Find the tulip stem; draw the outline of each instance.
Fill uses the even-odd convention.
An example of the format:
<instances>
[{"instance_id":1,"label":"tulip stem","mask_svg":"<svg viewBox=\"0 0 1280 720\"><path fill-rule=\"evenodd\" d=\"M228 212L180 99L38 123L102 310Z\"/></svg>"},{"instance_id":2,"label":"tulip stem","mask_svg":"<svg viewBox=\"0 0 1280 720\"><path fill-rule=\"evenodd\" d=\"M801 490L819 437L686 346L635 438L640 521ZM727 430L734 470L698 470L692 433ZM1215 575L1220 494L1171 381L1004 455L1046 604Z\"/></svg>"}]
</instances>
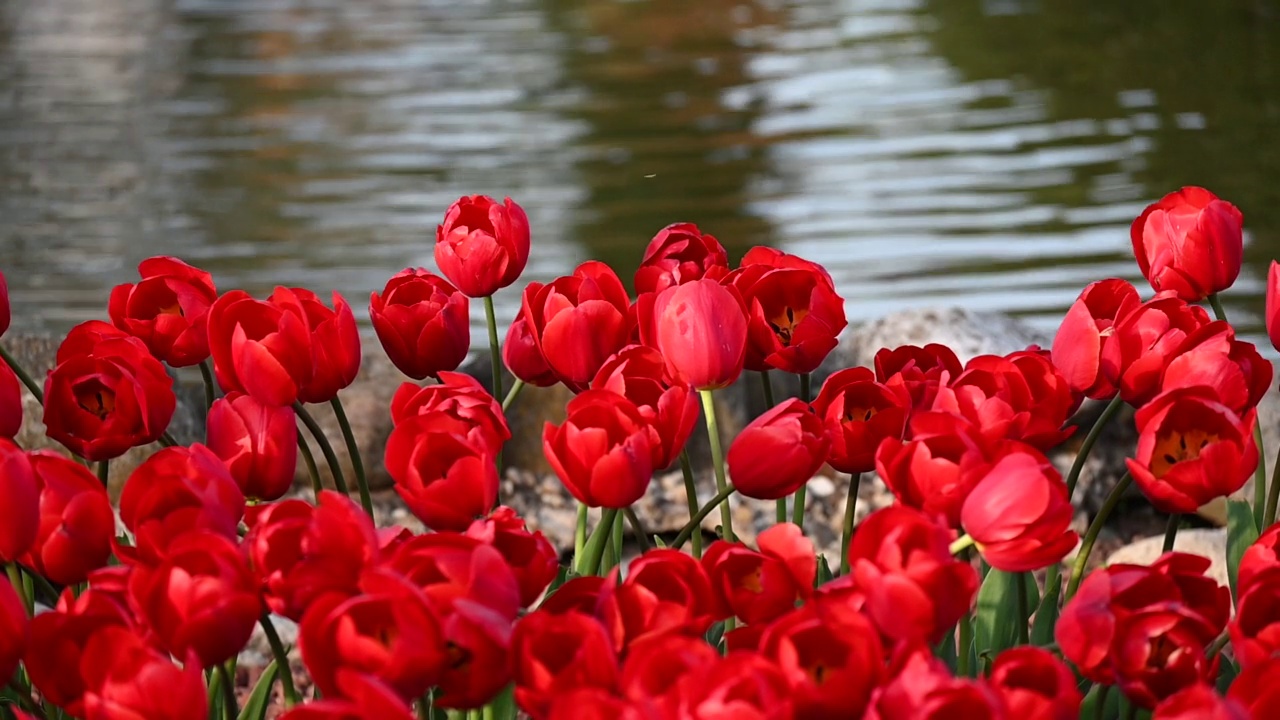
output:
<instances>
[{"instance_id":1,"label":"tulip stem","mask_svg":"<svg viewBox=\"0 0 1280 720\"><path fill-rule=\"evenodd\" d=\"M526 385L525 381L517 378L511 388L507 393L501 404L501 408L505 415L514 401Z\"/></svg>"},{"instance_id":2,"label":"tulip stem","mask_svg":"<svg viewBox=\"0 0 1280 720\"><path fill-rule=\"evenodd\" d=\"M1015 590L1015 600L1018 615L1016 621L1017 645L1029 645L1029 633L1030 611L1027 593L1027 586L1028 582L1034 583L1034 579L1029 572L1021 572L1014 575L1017 586Z\"/></svg>"},{"instance_id":3,"label":"tulip stem","mask_svg":"<svg viewBox=\"0 0 1280 720\"><path fill-rule=\"evenodd\" d=\"M36 383L32 377L10 353L2 346L0 346L0 358L8 365L36 399L43 405L43 392L41 386Z\"/></svg>"},{"instance_id":4,"label":"tulip stem","mask_svg":"<svg viewBox=\"0 0 1280 720\"><path fill-rule=\"evenodd\" d=\"M729 486L725 474L724 456L722 451L715 411L714 398L711 390L704 389L699 391L701 397L712 456L712 460L718 493L725 494ZM733 542L736 538L732 528L732 514L728 503L724 502L720 507L721 511L722 530L724 539Z\"/></svg>"},{"instance_id":5,"label":"tulip stem","mask_svg":"<svg viewBox=\"0 0 1280 720\"><path fill-rule=\"evenodd\" d=\"M1162 554L1172 551L1174 547L1178 530L1180 525L1181 517L1181 513L1171 513L1168 519L1162 547Z\"/></svg>"},{"instance_id":6,"label":"tulip stem","mask_svg":"<svg viewBox=\"0 0 1280 720\"><path fill-rule=\"evenodd\" d=\"M1064 602L1069 601L1075 594L1083 578L1088 559L1097 538L1110 515L1118 505L1123 495L1132 483L1133 479L1131 473L1125 473L1109 495L1089 526L1084 537L1068 582Z\"/></svg>"},{"instance_id":7,"label":"tulip stem","mask_svg":"<svg viewBox=\"0 0 1280 720\"><path fill-rule=\"evenodd\" d=\"M574 541L574 564L575 570L582 565L586 544L588 513L589 509L585 503L578 502Z\"/></svg>"},{"instance_id":8,"label":"tulip stem","mask_svg":"<svg viewBox=\"0 0 1280 720\"><path fill-rule=\"evenodd\" d=\"M686 492L689 515L691 519L697 515L700 507L696 483L691 463L687 449L681 451L680 461ZM699 560L702 556L702 532L697 532L692 535L692 555Z\"/></svg>"},{"instance_id":9,"label":"tulip stem","mask_svg":"<svg viewBox=\"0 0 1280 720\"><path fill-rule=\"evenodd\" d=\"M109 484L109 460L105 459L98 462L97 467L97 477L105 489L107 489Z\"/></svg>"},{"instance_id":10,"label":"tulip stem","mask_svg":"<svg viewBox=\"0 0 1280 720\"><path fill-rule=\"evenodd\" d=\"M624 510L624 514L627 521L632 527L633 531L639 539L643 553L649 551L652 547L646 534L643 526L638 516L632 508L629 507Z\"/></svg>"},{"instance_id":11,"label":"tulip stem","mask_svg":"<svg viewBox=\"0 0 1280 720\"><path fill-rule=\"evenodd\" d=\"M851 566L849 556L854 527L854 522L856 514L856 507L862 474L856 473L851 476L847 496L842 528L840 576L845 576L849 574Z\"/></svg>"},{"instance_id":12,"label":"tulip stem","mask_svg":"<svg viewBox=\"0 0 1280 720\"><path fill-rule=\"evenodd\" d=\"M587 544L577 569L579 575L595 575L599 572L606 542L612 535L612 528L619 515L619 510L612 508L603 508L601 521L594 530Z\"/></svg>"},{"instance_id":13,"label":"tulip stem","mask_svg":"<svg viewBox=\"0 0 1280 720\"><path fill-rule=\"evenodd\" d=\"M1262 525L1258 530L1264 531L1275 523L1277 514L1277 507L1280 502L1280 449L1278 449L1277 457L1276 461L1273 465L1273 474L1271 482L1268 488L1268 496Z\"/></svg>"},{"instance_id":14,"label":"tulip stem","mask_svg":"<svg viewBox=\"0 0 1280 720\"><path fill-rule=\"evenodd\" d=\"M362 506L369 515L373 517L373 507L369 487L360 453L359 447L340 398L336 395L330 402L333 409L344 439L356 478Z\"/></svg>"},{"instance_id":15,"label":"tulip stem","mask_svg":"<svg viewBox=\"0 0 1280 720\"><path fill-rule=\"evenodd\" d=\"M293 406L298 418L302 421L318 444L331 471L336 489L345 496L349 494L339 461L323 430L301 402L295 401Z\"/></svg>"},{"instance_id":16,"label":"tulip stem","mask_svg":"<svg viewBox=\"0 0 1280 720\"><path fill-rule=\"evenodd\" d=\"M951 543L949 547L950 554L954 555L958 554L975 545L976 542L972 536L965 534L960 537Z\"/></svg>"},{"instance_id":17,"label":"tulip stem","mask_svg":"<svg viewBox=\"0 0 1280 720\"><path fill-rule=\"evenodd\" d=\"M238 705L236 701L234 679L228 671L225 663L219 663L215 665L216 671L221 679L222 692L223 694L224 716L226 720L235 720L238 714Z\"/></svg>"},{"instance_id":18,"label":"tulip stem","mask_svg":"<svg viewBox=\"0 0 1280 720\"><path fill-rule=\"evenodd\" d=\"M1266 462L1263 450L1263 436L1260 422L1254 421L1254 438L1258 454L1258 461L1254 474L1254 496L1253 511L1255 523L1261 530L1270 524L1265 522L1265 507L1268 497L1266 482ZM1213 310L1217 320L1227 322L1225 310L1217 293L1209 294L1207 299Z\"/></svg>"},{"instance_id":19,"label":"tulip stem","mask_svg":"<svg viewBox=\"0 0 1280 720\"><path fill-rule=\"evenodd\" d=\"M208 412L214 402L216 394L215 385L209 359L207 358L198 364L202 376L204 387L206 412Z\"/></svg>"},{"instance_id":20,"label":"tulip stem","mask_svg":"<svg viewBox=\"0 0 1280 720\"><path fill-rule=\"evenodd\" d=\"M807 481L796 490L793 496L792 522L803 531L806 507L807 487ZM810 402L811 388L811 373L800 373L799 377L800 383L800 400L806 403Z\"/></svg>"},{"instance_id":21,"label":"tulip stem","mask_svg":"<svg viewBox=\"0 0 1280 720\"><path fill-rule=\"evenodd\" d=\"M29 616L33 614L34 608L34 600L33 596L27 593L25 585L22 578L22 573L19 566L16 562L6 563L5 569L10 582L21 600L25 609Z\"/></svg>"},{"instance_id":22,"label":"tulip stem","mask_svg":"<svg viewBox=\"0 0 1280 720\"><path fill-rule=\"evenodd\" d=\"M725 503L730 495L737 491L733 485L729 484L715 496L692 517L689 523L679 533L670 546L673 549L680 549L689 538L700 533L700 526L703 519L717 506Z\"/></svg>"},{"instance_id":23,"label":"tulip stem","mask_svg":"<svg viewBox=\"0 0 1280 720\"><path fill-rule=\"evenodd\" d=\"M278 674L281 684L286 710L298 703L299 699L293 681L292 672L287 653L270 617L269 613L264 612L260 618L260 623L262 628L277 662Z\"/></svg>"},{"instance_id":24,"label":"tulip stem","mask_svg":"<svg viewBox=\"0 0 1280 720\"><path fill-rule=\"evenodd\" d=\"M503 396L501 351L498 339L495 311L492 296L485 296L483 299L488 329L494 392L493 394L495 398Z\"/></svg>"},{"instance_id":25,"label":"tulip stem","mask_svg":"<svg viewBox=\"0 0 1280 720\"><path fill-rule=\"evenodd\" d=\"M770 376L768 370L760 371L760 376L766 409L772 409L775 405L775 400ZM787 504L787 499L784 497L776 499L776 507L775 520L778 525L787 522L788 515Z\"/></svg>"},{"instance_id":26,"label":"tulip stem","mask_svg":"<svg viewBox=\"0 0 1280 720\"><path fill-rule=\"evenodd\" d=\"M173 447L178 445L177 441L166 431L160 435L158 442L164 447Z\"/></svg>"},{"instance_id":27,"label":"tulip stem","mask_svg":"<svg viewBox=\"0 0 1280 720\"><path fill-rule=\"evenodd\" d=\"M301 455L308 470L317 502L319 501L319 495L323 488L313 454L301 429L297 429L297 444Z\"/></svg>"}]
</instances>

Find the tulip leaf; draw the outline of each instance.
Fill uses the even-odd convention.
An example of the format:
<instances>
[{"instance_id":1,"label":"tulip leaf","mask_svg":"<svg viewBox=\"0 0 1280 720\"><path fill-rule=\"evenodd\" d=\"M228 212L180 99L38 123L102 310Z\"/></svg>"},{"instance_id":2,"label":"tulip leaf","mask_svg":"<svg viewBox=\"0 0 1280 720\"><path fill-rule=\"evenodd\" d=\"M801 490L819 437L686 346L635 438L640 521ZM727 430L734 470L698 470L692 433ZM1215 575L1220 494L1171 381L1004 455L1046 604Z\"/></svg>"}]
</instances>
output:
<instances>
[{"instance_id":1,"label":"tulip leaf","mask_svg":"<svg viewBox=\"0 0 1280 720\"><path fill-rule=\"evenodd\" d=\"M944 636L943 640L934 647L934 655L946 664L950 671L954 674L956 671L958 659L956 633L950 632Z\"/></svg>"},{"instance_id":2,"label":"tulip leaf","mask_svg":"<svg viewBox=\"0 0 1280 720\"><path fill-rule=\"evenodd\" d=\"M1239 674L1240 670L1239 666L1230 658L1224 655L1220 654L1220 666L1216 686L1219 692L1225 696L1229 688Z\"/></svg>"},{"instance_id":3,"label":"tulip leaf","mask_svg":"<svg viewBox=\"0 0 1280 720\"><path fill-rule=\"evenodd\" d=\"M274 659L265 669L255 686L239 715L237 720L264 720L271 698L271 692L278 673L278 665Z\"/></svg>"},{"instance_id":4,"label":"tulip leaf","mask_svg":"<svg viewBox=\"0 0 1280 720\"><path fill-rule=\"evenodd\" d=\"M517 716L517 708L514 699L514 684L508 684L501 692L490 701L486 709L485 717L491 717L495 720L515 720Z\"/></svg>"},{"instance_id":5,"label":"tulip leaf","mask_svg":"<svg viewBox=\"0 0 1280 720\"><path fill-rule=\"evenodd\" d=\"M664 542L660 536L654 534L653 539L654 547L657 549L664 549L669 546Z\"/></svg>"},{"instance_id":6,"label":"tulip leaf","mask_svg":"<svg viewBox=\"0 0 1280 720\"><path fill-rule=\"evenodd\" d=\"M221 690L222 674L211 671L206 671L207 675L207 695L209 711L209 717L214 718L221 718L225 717L224 708L224 696Z\"/></svg>"},{"instance_id":7,"label":"tulip leaf","mask_svg":"<svg viewBox=\"0 0 1280 720\"><path fill-rule=\"evenodd\" d=\"M1038 647L1046 647L1054 643L1055 639L1054 632L1060 612L1059 602L1062 589L1062 584L1059 578L1055 578L1056 582L1047 587L1044 595L1036 611L1031 633L1031 644Z\"/></svg>"},{"instance_id":8,"label":"tulip leaf","mask_svg":"<svg viewBox=\"0 0 1280 720\"><path fill-rule=\"evenodd\" d=\"M833 579L833 574L826 558L825 554L817 554L817 571L815 577L815 590Z\"/></svg>"},{"instance_id":9,"label":"tulip leaf","mask_svg":"<svg viewBox=\"0 0 1280 720\"><path fill-rule=\"evenodd\" d=\"M705 635L705 639L708 645L718 649L724 636L726 623L724 621L720 621L711 626Z\"/></svg>"},{"instance_id":10,"label":"tulip leaf","mask_svg":"<svg viewBox=\"0 0 1280 720\"><path fill-rule=\"evenodd\" d=\"M1017 594L1020 588L1025 594L1027 608L1034 607L1038 594L1034 579L1030 573L1013 573L992 569L988 573L979 591L974 626L975 651L978 656L993 658L1017 643L1018 635L1018 622L1027 623L1027 613L1020 614Z\"/></svg>"},{"instance_id":11,"label":"tulip leaf","mask_svg":"<svg viewBox=\"0 0 1280 720\"><path fill-rule=\"evenodd\" d=\"M1236 596L1238 569L1245 550L1257 540L1259 533L1252 511L1248 503L1244 501L1228 500L1227 505L1228 512L1227 531L1227 565L1229 581L1233 596Z\"/></svg>"}]
</instances>

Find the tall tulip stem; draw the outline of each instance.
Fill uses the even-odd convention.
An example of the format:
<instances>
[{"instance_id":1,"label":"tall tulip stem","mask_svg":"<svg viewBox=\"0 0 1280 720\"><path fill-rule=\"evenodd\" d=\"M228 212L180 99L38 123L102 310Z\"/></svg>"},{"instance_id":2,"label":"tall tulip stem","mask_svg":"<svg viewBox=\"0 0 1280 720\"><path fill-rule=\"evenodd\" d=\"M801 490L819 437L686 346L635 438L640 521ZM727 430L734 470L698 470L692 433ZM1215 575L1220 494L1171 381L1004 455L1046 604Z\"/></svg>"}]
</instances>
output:
<instances>
[{"instance_id":1,"label":"tall tulip stem","mask_svg":"<svg viewBox=\"0 0 1280 720\"><path fill-rule=\"evenodd\" d=\"M618 521L620 513L618 509L604 508L602 512L602 519L591 535L577 568L578 575L596 575L599 571L607 540L612 536L612 530L614 523Z\"/></svg>"},{"instance_id":2,"label":"tall tulip stem","mask_svg":"<svg viewBox=\"0 0 1280 720\"><path fill-rule=\"evenodd\" d=\"M295 402L293 406L298 417L306 427L319 446L332 474L336 489L345 496L349 494L339 461L323 430L301 402Z\"/></svg>"},{"instance_id":3,"label":"tall tulip stem","mask_svg":"<svg viewBox=\"0 0 1280 720\"><path fill-rule=\"evenodd\" d=\"M368 483L358 444L340 398L336 395L330 402L342 433L349 454L356 479L362 506L369 515L373 517L373 507Z\"/></svg>"},{"instance_id":4,"label":"tall tulip stem","mask_svg":"<svg viewBox=\"0 0 1280 720\"><path fill-rule=\"evenodd\" d=\"M1075 594L1083 578L1088 559L1097 538L1110 515L1118 505L1123 495L1133 481L1131 474L1125 473L1109 495L1089 526L1084 537L1069 579L1065 595L1065 600L1069 601Z\"/></svg>"},{"instance_id":5,"label":"tall tulip stem","mask_svg":"<svg viewBox=\"0 0 1280 720\"><path fill-rule=\"evenodd\" d=\"M12 369L15 374L39 402L43 405L43 392L41 387L11 354L2 346L0 346L0 358Z\"/></svg>"},{"instance_id":6,"label":"tall tulip stem","mask_svg":"<svg viewBox=\"0 0 1280 720\"><path fill-rule=\"evenodd\" d=\"M208 412L214 402L216 395L216 387L210 364L210 360L207 358L198 364L202 377L205 395L205 404L206 412Z\"/></svg>"},{"instance_id":7,"label":"tall tulip stem","mask_svg":"<svg viewBox=\"0 0 1280 720\"><path fill-rule=\"evenodd\" d=\"M669 547L679 550L691 536L695 537L700 534L701 523L706 516L719 505L727 506L727 498L737 490L733 485L729 484L715 496L692 517L690 521L679 533Z\"/></svg>"},{"instance_id":8,"label":"tall tulip stem","mask_svg":"<svg viewBox=\"0 0 1280 720\"><path fill-rule=\"evenodd\" d=\"M574 541L574 563L575 569L581 567L585 550L587 539L587 527L589 507L584 503L578 501Z\"/></svg>"},{"instance_id":9,"label":"tall tulip stem","mask_svg":"<svg viewBox=\"0 0 1280 720\"><path fill-rule=\"evenodd\" d=\"M225 663L219 663L215 665L216 671L220 678L221 689L223 696L223 702L224 718L227 720L234 720L238 714L238 705L236 701L234 679L232 673L229 673Z\"/></svg>"},{"instance_id":10,"label":"tall tulip stem","mask_svg":"<svg viewBox=\"0 0 1280 720\"><path fill-rule=\"evenodd\" d=\"M807 492L807 481L796 490L793 496L792 522L803 530ZM811 398L811 373L801 373L799 377L800 381L800 398L804 403L809 403Z\"/></svg>"},{"instance_id":11,"label":"tall tulip stem","mask_svg":"<svg viewBox=\"0 0 1280 720\"><path fill-rule=\"evenodd\" d=\"M715 411L714 398L711 390L705 389L699 391L701 396L712 457L718 493L727 495L728 485L725 472L724 456L721 445ZM737 540L732 528L732 513L727 501L720 505L723 537L731 542Z\"/></svg>"},{"instance_id":12,"label":"tall tulip stem","mask_svg":"<svg viewBox=\"0 0 1280 720\"><path fill-rule=\"evenodd\" d=\"M510 408L516 398L526 385L525 381L517 378L508 392L502 401L501 408L504 413Z\"/></svg>"},{"instance_id":13,"label":"tall tulip stem","mask_svg":"<svg viewBox=\"0 0 1280 720\"><path fill-rule=\"evenodd\" d=\"M493 381L494 398L503 397L501 352L498 337L495 311L492 296L485 296L483 300L488 330Z\"/></svg>"},{"instance_id":14,"label":"tall tulip stem","mask_svg":"<svg viewBox=\"0 0 1280 720\"><path fill-rule=\"evenodd\" d=\"M687 449L681 451L680 461L686 492L688 509L691 521L699 512L700 506L695 477ZM702 532L697 532L692 535L692 553L695 558L700 559L702 555Z\"/></svg>"},{"instance_id":15,"label":"tall tulip stem","mask_svg":"<svg viewBox=\"0 0 1280 720\"><path fill-rule=\"evenodd\" d=\"M1174 547L1181 519L1181 513L1171 513L1168 519L1162 547L1162 553L1166 553L1172 551Z\"/></svg>"},{"instance_id":16,"label":"tall tulip stem","mask_svg":"<svg viewBox=\"0 0 1280 720\"><path fill-rule=\"evenodd\" d=\"M842 528L841 556L840 573L842 577L850 573L850 560L849 555L853 532L856 513L856 507L862 474L857 472L851 476L847 496Z\"/></svg>"},{"instance_id":17,"label":"tall tulip stem","mask_svg":"<svg viewBox=\"0 0 1280 720\"><path fill-rule=\"evenodd\" d=\"M1273 474L1270 486L1268 488L1268 495L1263 522L1260 527L1260 531L1266 529L1276 522L1277 510L1277 505L1280 504L1280 449L1278 449L1276 461L1273 464Z\"/></svg>"},{"instance_id":18,"label":"tall tulip stem","mask_svg":"<svg viewBox=\"0 0 1280 720\"><path fill-rule=\"evenodd\" d=\"M1258 461L1254 474L1254 505L1253 509L1255 524L1262 528L1267 527L1265 508L1268 498L1266 482L1266 463L1263 445L1263 438L1261 424L1255 421L1254 426L1254 438L1258 454ZM1227 321L1226 313L1218 295L1214 293L1209 295L1207 299L1214 312L1216 319L1220 321ZM1276 462L1280 462L1279 456Z\"/></svg>"},{"instance_id":19,"label":"tall tulip stem","mask_svg":"<svg viewBox=\"0 0 1280 720\"><path fill-rule=\"evenodd\" d=\"M1015 580L1017 587L1015 591L1015 601L1018 615L1016 621L1016 632L1018 645L1029 645L1029 633L1030 609L1027 594L1028 590L1027 586L1028 582L1034 583L1034 579L1028 572L1016 573Z\"/></svg>"},{"instance_id":20,"label":"tall tulip stem","mask_svg":"<svg viewBox=\"0 0 1280 720\"><path fill-rule=\"evenodd\" d=\"M318 503L320 493L323 489L317 466L313 455L301 429L297 429L297 444L301 455L308 470L309 477L311 478L313 489Z\"/></svg>"},{"instance_id":21,"label":"tall tulip stem","mask_svg":"<svg viewBox=\"0 0 1280 720\"><path fill-rule=\"evenodd\" d=\"M293 681L292 672L289 662L287 653L270 617L269 613L264 612L260 619L260 623L276 661L286 709L298 703L299 699Z\"/></svg>"},{"instance_id":22,"label":"tall tulip stem","mask_svg":"<svg viewBox=\"0 0 1280 720\"><path fill-rule=\"evenodd\" d=\"M642 522L632 508L628 507L624 512L625 517L627 522L632 526L632 530L636 535L638 539L643 553L652 549L647 535Z\"/></svg>"},{"instance_id":23,"label":"tall tulip stem","mask_svg":"<svg viewBox=\"0 0 1280 720\"><path fill-rule=\"evenodd\" d=\"M105 490L109 485L109 460L104 459L97 463L97 476Z\"/></svg>"}]
</instances>

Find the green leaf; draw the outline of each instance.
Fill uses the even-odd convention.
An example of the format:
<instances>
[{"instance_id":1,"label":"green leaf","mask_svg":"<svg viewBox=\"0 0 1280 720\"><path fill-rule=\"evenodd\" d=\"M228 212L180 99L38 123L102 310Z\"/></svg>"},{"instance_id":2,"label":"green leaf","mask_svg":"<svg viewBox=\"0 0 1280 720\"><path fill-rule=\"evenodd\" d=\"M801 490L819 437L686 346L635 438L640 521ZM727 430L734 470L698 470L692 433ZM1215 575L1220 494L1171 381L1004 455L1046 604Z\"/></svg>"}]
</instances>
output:
<instances>
[{"instance_id":1,"label":"green leaf","mask_svg":"<svg viewBox=\"0 0 1280 720\"><path fill-rule=\"evenodd\" d=\"M654 547L658 549L664 549L668 547L666 543L662 539L659 535L653 535L653 541Z\"/></svg>"},{"instance_id":2,"label":"green leaf","mask_svg":"<svg viewBox=\"0 0 1280 720\"><path fill-rule=\"evenodd\" d=\"M1245 550L1257 540L1259 533L1250 505L1246 501L1227 500L1228 515L1227 530L1228 535L1227 550L1227 561L1229 581L1233 597L1236 597L1238 568Z\"/></svg>"},{"instance_id":3,"label":"green leaf","mask_svg":"<svg viewBox=\"0 0 1280 720\"><path fill-rule=\"evenodd\" d=\"M713 648L718 648L725 633L725 621L720 621L711 626L705 635L706 642Z\"/></svg>"},{"instance_id":4,"label":"green leaf","mask_svg":"<svg viewBox=\"0 0 1280 720\"><path fill-rule=\"evenodd\" d=\"M978 657L994 657L1004 650L1014 646L1018 638L1017 622L1026 623L1027 619L1025 615L1019 619L1017 593L1020 583L1027 596L1027 608L1034 607L1038 598L1034 578L1028 573L1011 573L993 569L987 574L978 595L974 625L975 651Z\"/></svg>"},{"instance_id":5,"label":"green leaf","mask_svg":"<svg viewBox=\"0 0 1280 720\"><path fill-rule=\"evenodd\" d=\"M958 657L957 650L956 632L949 632L944 636L943 640L934 647L934 655L945 663L953 675L956 671Z\"/></svg>"},{"instance_id":6,"label":"green leaf","mask_svg":"<svg viewBox=\"0 0 1280 720\"><path fill-rule=\"evenodd\" d=\"M509 683L489 704L494 720L515 720L517 716L517 708L514 699L514 685Z\"/></svg>"},{"instance_id":7,"label":"green leaf","mask_svg":"<svg viewBox=\"0 0 1280 720\"><path fill-rule=\"evenodd\" d=\"M815 589L825 584L833 579L833 574L825 555L823 554L817 554L817 572L815 578Z\"/></svg>"},{"instance_id":8,"label":"green leaf","mask_svg":"<svg viewBox=\"0 0 1280 720\"><path fill-rule=\"evenodd\" d=\"M1031 644L1038 647L1045 647L1055 642L1054 630L1060 613L1059 601L1062 590L1062 584L1060 580L1046 588L1046 592L1036 611L1031 633Z\"/></svg>"},{"instance_id":9,"label":"green leaf","mask_svg":"<svg viewBox=\"0 0 1280 720\"><path fill-rule=\"evenodd\" d=\"M256 684L244 706L238 716L238 720L264 720L268 705L270 704L272 688L278 674L277 662L273 660L266 668Z\"/></svg>"},{"instance_id":10,"label":"green leaf","mask_svg":"<svg viewBox=\"0 0 1280 720\"><path fill-rule=\"evenodd\" d=\"M1239 674L1240 670L1239 666L1230 658L1224 655L1220 654L1220 667L1216 687L1221 694L1225 695L1231 685Z\"/></svg>"},{"instance_id":11,"label":"green leaf","mask_svg":"<svg viewBox=\"0 0 1280 720\"><path fill-rule=\"evenodd\" d=\"M208 673L207 678L207 695L209 711L209 717L214 718L221 718L225 717L224 708L223 694L221 690L221 673L210 671L205 671Z\"/></svg>"}]
</instances>

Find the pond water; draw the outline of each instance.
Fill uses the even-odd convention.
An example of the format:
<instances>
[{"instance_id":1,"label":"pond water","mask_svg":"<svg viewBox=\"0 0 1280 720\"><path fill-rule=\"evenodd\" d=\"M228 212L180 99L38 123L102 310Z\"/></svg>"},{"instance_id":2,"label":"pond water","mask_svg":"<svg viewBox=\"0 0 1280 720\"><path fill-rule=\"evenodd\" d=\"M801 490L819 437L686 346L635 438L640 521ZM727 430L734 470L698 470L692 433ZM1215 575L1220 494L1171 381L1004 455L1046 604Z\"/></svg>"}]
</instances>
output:
<instances>
[{"instance_id":1,"label":"pond water","mask_svg":"<svg viewBox=\"0 0 1280 720\"><path fill-rule=\"evenodd\" d=\"M8 0L0 5L0 266L9 278L17 327L58 331L104 312L109 287L135 277L136 263L150 254L175 254L214 273L220 287L266 294L275 283L342 292L364 316L369 294L405 265L432 265L433 230L450 202L463 194L511 195L529 211L535 239L527 280L548 280L590 257L606 260L628 281L650 236L671 221L694 221L724 242L734 260L754 244L772 244L827 265L856 321L913 305L955 305L1012 312L1050 330L1085 283L1108 275L1140 280L1131 256L1127 225L1145 204L1184 184L1203 184L1243 208L1247 227L1247 268L1226 301L1231 316L1257 338L1266 266L1280 248L1280 7L1272 0L1227 0L1184 13L1156 0L1075 4L1008 0L426 0ZM498 296L501 317L515 314L519 287Z\"/></svg>"}]
</instances>

